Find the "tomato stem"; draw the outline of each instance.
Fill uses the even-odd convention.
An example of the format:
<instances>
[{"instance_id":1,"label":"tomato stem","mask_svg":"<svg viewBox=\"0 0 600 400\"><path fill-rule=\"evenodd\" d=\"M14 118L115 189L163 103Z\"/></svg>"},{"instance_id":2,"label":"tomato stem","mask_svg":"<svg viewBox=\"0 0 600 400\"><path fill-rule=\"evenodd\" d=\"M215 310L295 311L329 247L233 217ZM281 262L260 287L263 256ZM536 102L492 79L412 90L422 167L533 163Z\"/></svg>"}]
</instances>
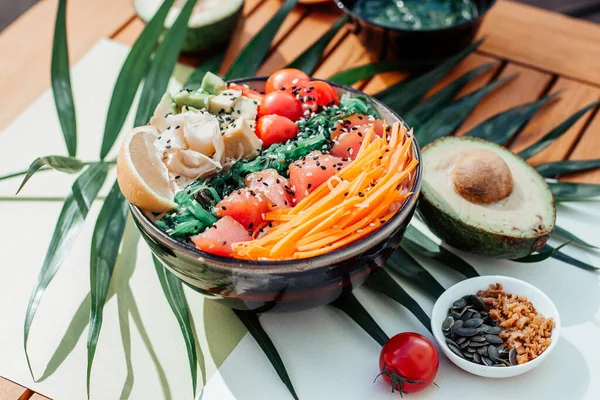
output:
<instances>
[{"instance_id":1,"label":"tomato stem","mask_svg":"<svg viewBox=\"0 0 600 400\"><path fill-rule=\"evenodd\" d=\"M381 373L376 376L374 382L382 375L388 376L391 380L391 392L394 393L397 389L400 394L401 398L403 398L403 393L407 393L403 389L403 384L406 383L417 385L418 384L425 384L424 382L414 381L401 376L391 369L387 369L387 365L384 363Z\"/></svg>"}]
</instances>

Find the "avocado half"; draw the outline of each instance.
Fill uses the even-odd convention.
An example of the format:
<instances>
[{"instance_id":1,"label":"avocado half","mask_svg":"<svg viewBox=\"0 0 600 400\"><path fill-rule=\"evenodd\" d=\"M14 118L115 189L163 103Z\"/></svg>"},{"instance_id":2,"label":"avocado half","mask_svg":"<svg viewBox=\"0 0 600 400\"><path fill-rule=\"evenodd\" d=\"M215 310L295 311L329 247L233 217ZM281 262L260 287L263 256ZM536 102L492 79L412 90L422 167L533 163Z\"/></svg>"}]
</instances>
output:
<instances>
[{"instance_id":1,"label":"avocado half","mask_svg":"<svg viewBox=\"0 0 600 400\"><path fill-rule=\"evenodd\" d=\"M554 228L556 212L552 193L543 178L524 160L503 147L488 141L469 137L446 137L435 141L422 150L424 171L419 213L430 228L443 240L458 249L495 258L516 259L526 256L542 248Z\"/></svg>"},{"instance_id":2,"label":"avocado half","mask_svg":"<svg viewBox=\"0 0 600 400\"><path fill-rule=\"evenodd\" d=\"M193 52L214 49L227 44L236 26L243 9L243 0L198 0L191 15L188 25L188 30L181 50L185 52ZM146 23L152 18L163 2L163 0L134 0L134 7L139 17ZM169 29L175 21L185 3L185 0L175 0L165 20L165 30Z\"/></svg>"}]
</instances>

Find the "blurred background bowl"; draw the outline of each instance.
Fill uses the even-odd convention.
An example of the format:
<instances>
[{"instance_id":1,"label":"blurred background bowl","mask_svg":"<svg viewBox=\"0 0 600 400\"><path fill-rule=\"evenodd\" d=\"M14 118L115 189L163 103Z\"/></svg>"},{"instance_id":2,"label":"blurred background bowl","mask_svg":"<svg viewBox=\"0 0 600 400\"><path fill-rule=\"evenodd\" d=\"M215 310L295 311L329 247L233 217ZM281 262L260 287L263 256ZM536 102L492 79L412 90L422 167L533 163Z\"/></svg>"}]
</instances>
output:
<instances>
[{"instance_id":1,"label":"blurred background bowl","mask_svg":"<svg viewBox=\"0 0 600 400\"><path fill-rule=\"evenodd\" d=\"M342 11L350 16L353 23L355 32L367 48L375 49L382 48L384 56L393 59L397 59L415 64L415 68L434 65L459 52L472 43L483 20L494 4L496 0L473 0L478 10L478 17L446 28L413 30L390 27L368 21L359 14L353 11L357 0L333 0Z\"/></svg>"},{"instance_id":2,"label":"blurred background bowl","mask_svg":"<svg viewBox=\"0 0 600 400\"><path fill-rule=\"evenodd\" d=\"M411 182L412 195L405 201L402 207L386 224L366 237L347 246L317 257L283 261L249 261L217 256L200 251L195 246L178 241L170 237L153 223L152 215L131 205L134 220L151 250L171 272L206 296L221 302L232 308L259 312L274 311L296 311L320 306L331 303L343 294L351 291L365 282L372 272L383 264L399 244L414 213L421 185L422 168L420 149L414 140L412 151L419 164ZM400 117L376 99L370 98L380 114L390 125L395 122L405 123ZM232 81L239 84L246 84L257 90L263 90L267 77L255 77ZM329 82L340 96L345 93L368 96L354 89Z\"/></svg>"}]
</instances>

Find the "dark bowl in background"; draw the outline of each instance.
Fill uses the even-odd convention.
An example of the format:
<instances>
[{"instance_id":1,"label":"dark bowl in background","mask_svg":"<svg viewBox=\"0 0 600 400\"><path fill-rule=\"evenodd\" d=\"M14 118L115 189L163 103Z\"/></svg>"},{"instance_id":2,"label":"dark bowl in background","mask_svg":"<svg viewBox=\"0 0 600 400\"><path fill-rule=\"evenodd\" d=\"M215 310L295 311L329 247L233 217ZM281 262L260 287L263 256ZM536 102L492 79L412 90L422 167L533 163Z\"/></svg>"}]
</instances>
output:
<instances>
[{"instance_id":1,"label":"dark bowl in background","mask_svg":"<svg viewBox=\"0 0 600 400\"><path fill-rule=\"evenodd\" d=\"M198 250L194 246L171 238L153 223L152 215L130 204L135 222L152 251L171 272L203 294L232 308L259 312L274 311L296 311L329 304L343 294L351 291L365 282L372 272L383 264L399 244L415 210L421 186L422 167L420 149L414 139L412 149L419 165L412 179L412 194L404 203L401 209L382 227L368 236L347 246L320 256L304 259L280 261L249 261L217 256ZM394 122L404 123L400 117L376 99L370 98L382 116L390 125ZM262 91L267 77L255 77L232 81L241 84L245 84ZM347 93L368 96L351 88L329 82L339 94Z\"/></svg>"},{"instance_id":2,"label":"dark bowl in background","mask_svg":"<svg viewBox=\"0 0 600 400\"><path fill-rule=\"evenodd\" d=\"M473 0L479 12L478 17L446 28L432 29L412 30L393 28L368 21L352 10L357 0L333 0L342 11L350 16L353 23L355 32L367 48L384 49L383 57L398 59L414 64L415 68L434 65L466 48L474 39L483 20L497 0Z\"/></svg>"}]
</instances>

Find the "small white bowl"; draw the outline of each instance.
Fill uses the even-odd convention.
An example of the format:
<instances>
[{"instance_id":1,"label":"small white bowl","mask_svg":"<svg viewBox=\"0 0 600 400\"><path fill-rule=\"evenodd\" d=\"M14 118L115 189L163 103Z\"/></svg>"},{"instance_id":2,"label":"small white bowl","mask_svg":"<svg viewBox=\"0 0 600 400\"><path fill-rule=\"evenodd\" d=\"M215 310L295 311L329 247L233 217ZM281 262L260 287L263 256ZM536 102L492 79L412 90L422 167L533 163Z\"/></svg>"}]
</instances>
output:
<instances>
[{"instance_id":1,"label":"small white bowl","mask_svg":"<svg viewBox=\"0 0 600 400\"><path fill-rule=\"evenodd\" d=\"M439 297L434 306L431 319L433 335L444 353L453 363L470 373L484 377L493 378L504 378L516 376L531 370L542 363L556 347L559 337L561 324L558 312L554 304L547 295L531 284L514 278L502 276L482 276L462 281L449 288ZM507 293L525 296L544 317L553 319L555 324L551 337L552 341L550 346L539 356L533 360L521 365L500 368L481 365L471 362L458 356L451 351L446 343L442 328L442 324L452 303L465 295L474 294L478 291L487 289L489 284L501 283Z\"/></svg>"}]
</instances>

